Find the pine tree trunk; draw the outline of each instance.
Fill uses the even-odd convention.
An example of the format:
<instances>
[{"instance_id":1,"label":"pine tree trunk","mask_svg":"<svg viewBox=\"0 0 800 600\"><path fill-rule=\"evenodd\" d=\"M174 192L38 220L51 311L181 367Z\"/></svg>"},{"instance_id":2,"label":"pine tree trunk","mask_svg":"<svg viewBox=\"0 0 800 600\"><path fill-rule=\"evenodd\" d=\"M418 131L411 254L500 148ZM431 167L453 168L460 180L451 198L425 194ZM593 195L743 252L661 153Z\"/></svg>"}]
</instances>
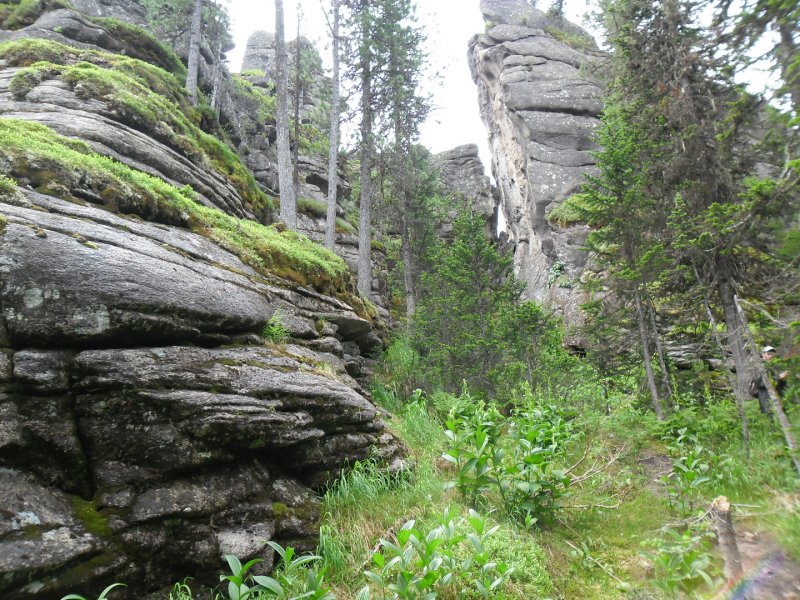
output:
<instances>
[{"instance_id":1,"label":"pine tree trunk","mask_svg":"<svg viewBox=\"0 0 800 600\"><path fill-rule=\"evenodd\" d=\"M775 389L771 378L764 367L763 362L755 359L754 364L755 377L759 377L764 383L769 395L773 410L780 426L791 458L797 472L800 474L800 457L798 457L797 445L791 430L791 425L787 418L782 406L781 400ZM747 343L755 349L755 345L747 323L747 318L739 303L738 298L734 295L733 300L739 320L742 324Z\"/></svg>"},{"instance_id":2,"label":"pine tree trunk","mask_svg":"<svg viewBox=\"0 0 800 600\"><path fill-rule=\"evenodd\" d=\"M213 82L214 80L210 104L212 108L218 108L219 95L221 84L220 68L222 52L221 49L221 43L218 43L216 52L215 53L215 60Z\"/></svg>"},{"instance_id":3,"label":"pine tree trunk","mask_svg":"<svg viewBox=\"0 0 800 600\"><path fill-rule=\"evenodd\" d=\"M735 376L734 395L743 425L743 437L747 437L746 442L749 450L749 433L744 408L749 396L749 387L751 371L748 367L744 344L744 338L747 326L746 322L741 321L737 313L732 285L724 274L720 274L718 281L718 291L725 318L725 323L728 341L728 347L734 360Z\"/></svg>"},{"instance_id":4,"label":"pine tree trunk","mask_svg":"<svg viewBox=\"0 0 800 600\"><path fill-rule=\"evenodd\" d=\"M724 363L724 371L727 375L731 388L734 392L734 397L742 426L742 438L745 448L746 455L749 457L750 449L749 423L745 411L745 405L746 397L741 394L737 393L737 381L735 377L728 368L726 358L727 354L726 347L719 333L716 320L714 316L708 296L706 283L700 277L697 267L693 265L694 273L698 283L703 291L703 296L704 304L709 320L709 324L722 359Z\"/></svg>"},{"instance_id":5,"label":"pine tree trunk","mask_svg":"<svg viewBox=\"0 0 800 600\"><path fill-rule=\"evenodd\" d=\"M292 147L292 172L293 184L295 192L299 193L299 150L301 130L301 126L300 107L303 94L302 85L302 75L301 70L302 66L301 55L300 33L301 27L301 11L298 3L297 20L297 34L294 58L295 76L293 94L294 140L294 144Z\"/></svg>"},{"instance_id":6,"label":"pine tree trunk","mask_svg":"<svg viewBox=\"0 0 800 600\"><path fill-rule=\"evenodd\" d=\"M359 247L357 271L357 287L365 297L369 297L371 292L371 225L372 167L374 156L372 136L372 123L373 119L371 85L369 66L365 65L362 71L362 93L361 104L362 118L360 135L361 139L361 158L360 179L361 185L359 231Z\"/></svg>"},{"instance_id":7,"label":"pine tree trunk","mask_svg":"<svg viewBox=\"0 0 800 600\"><path fill-rule=\"evenodd\" d=\"M288 105L288 75L286 47L284 33L284 21L283 0L275 0L276 18L276 33L275 37L276 55L276 83L277 103L276 114L278 169L280 200L280 219L291 229L297 229L296 199L293 183L290 150Z\"/></svg>"},{"instance_id":8,"label":"pine tree trunk","mask_svg":"<svg viewBox=\"0 0 800 600\"><path fill-rule=\"evenodd\" d=\"M192 17L190 38L187 62L187 70L186 89L192 106L198 105L198 88L199 66L202 19L202 0L195 0Z\"/></svg>"},{"instance_id":9,"label":"pine tree trunk","mask_svg":"<svg viewBox=\"0 0 800 600\"><path fill-rule=\"evenodd\" d=\"M664 414L662 404L658 392L651 363L651 357L643 308L638 288L634 290L634 298L636 306L638 318L638 325L643 358L648 384L651 394L653 407L658 421L664 421Z\"/></svg>"},{"instance_id":10,"label":"pine tree trunk","mask_svg":"<svg viewBox=\"0 0 800 600\"><path fill-rule=\"evenodd\" d=\"M671 408L673 407L672 397L673 393L663 347L658 329L657 323L655 317L655 308L649 294L646 297L649 319L656 351L658 361L666 396L667 405Z\"/></svg>"},{"instance_id":11,"label":"pine tree trunk","mask_svg":"<svg viewBox=\"0 0 800 600\"><path fill-rule=\"evenodd\" d=\"M784 23L779 26L780 42L778 52L782 78L791 98L795 113L800 112L800 75L797 71L797 67L793 63L795 62L798 50L794 42L793 29L788 23Z\"/></svg>"},{"instance_id":12,"label":"pine tree trunk","mask_svg":"<svg viewBox=\"0 0 800 600\"><path fill-rule=\"evenodd\" d=\"M413 318L416 311L415 269L411 247L410 232L408 221L408 210L407 201L404 196L403 205L401 209L401 251L404 269L404 280L406 307L406 327L408 332L411 332Z\"/></svg>"},{"instance_id":13,"label":"pine tree trunk","mask_svg":"<svg viewBox=\"0 0 800 600\"><path fill-rule=\"evenodd\" d=\"M325 239L325 247L332 251L334 250L336 229L337 190L338 184L337 159L339 140L340 95L339 82L339 38L340 4L339 0L333 0L333 44L332 57L333 61L332 78L332 97L329 144L327 209Z\"/></svg>"}]
</instances>

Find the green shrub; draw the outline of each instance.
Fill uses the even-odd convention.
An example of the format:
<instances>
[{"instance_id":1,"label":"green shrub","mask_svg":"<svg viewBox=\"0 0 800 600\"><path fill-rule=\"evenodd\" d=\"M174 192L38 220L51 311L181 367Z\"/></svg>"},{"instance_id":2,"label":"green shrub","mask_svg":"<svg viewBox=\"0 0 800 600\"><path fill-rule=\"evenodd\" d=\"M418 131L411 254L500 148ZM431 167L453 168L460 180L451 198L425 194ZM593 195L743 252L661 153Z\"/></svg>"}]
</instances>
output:
<instances>
[{"instance_id":1,"label":"green shrub","mask_svg":"<svg viewBox=\"0 0 800 600\"><path fill-rule=\"evenodd\" d=\"M289 337L289 331L282 323L279 315L277 313L272 315L262 329L260 334L265 339L272 342L280 344L285 342Z\"/></svg>"},{"instance_id":2,"label":"green shrub","mask_svg":"<svg viewBox=\"0 0 800 600\"><path fill-rule=\"evenodd\" d=\"M585 197L581 194L574 194L555 206L547 213L546 220L552 225L557 225L563 227L567 227L578 224L585 224L588 220L588 213L586 212Z\"/></svg>"},{"instance_id":3,"label":"green shrub","mask_svg":"<svg viewBox=\"0 0 800 600\"><path fill-rule=\"evenodd\" d=\"M382 600L401 599L435 598L439 595L462 598L477 595L483 598L494 596L506 582L511 572L505 563L495 561L487 550L487 540L496 533L500 526L490 526L488 520L473 511L465 518L459 518L457 509L447 508L438 525L430 531L417 527L414 520L405 522L392 540L380 539L379 550L372 555L373 570L364 573L371 582L358 593L358 600L378 599Z\"/></svg>"}]
</instances>

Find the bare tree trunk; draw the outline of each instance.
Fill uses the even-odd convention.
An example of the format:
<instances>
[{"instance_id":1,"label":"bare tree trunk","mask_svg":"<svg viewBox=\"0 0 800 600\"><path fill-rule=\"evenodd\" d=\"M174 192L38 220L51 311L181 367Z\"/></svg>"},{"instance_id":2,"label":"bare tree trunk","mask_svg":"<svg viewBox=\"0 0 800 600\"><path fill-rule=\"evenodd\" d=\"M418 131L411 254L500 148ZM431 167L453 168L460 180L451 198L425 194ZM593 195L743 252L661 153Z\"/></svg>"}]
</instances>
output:
<instances>
[{"instance_id":1,"label":"bare tree trunk","mask_svg":"<svg viewBox=\"0 0 800 600\"><path fill-rule=\"evenodd\" d=\"M661 341L655 316L655 307L648 293L646 299L650 324L652 332L658 361L666 396L667 405L672 409L673 403L672 399L673 393L668 370L666 363L665 355Z\"/></svg>"},{"instance_id":2,"label":"bare tree trunk","mask_svg":"<svg viewBox=\"0 0 800 600\"><path fill-rule=\"evenodd\" d=\"M734 359L735 377L734 394L743 424L743 437L747 436L747 450L749 455L749 432L745 430L747 422L744 411L744 407L749 395L748 391L751 371L748 367L744 345L744 337L747 332L747 321L741 321L737 313L732 285L724 275L720 273L718 281L718 290L721 304L724 312L726 329L729 349Z\"/></svg>"},{"instance_id":3,"label":"bare tree trunk","mask_svg":"<svg viewBox=\"0 0 800 600\"><path fill-rule=\"evenodd\" d=\"M783 23L779 25L780 42L778 55L781 68L781 75L785 85L788 89L796 114L800 109L800 76L797 72L797 68L795 64L798 50L794 42L793 31L792 26L787 23Z\"/></svg>"},{"instance_id":4,"label":"bare tree trunk","mask_svg":"<svg viewBox=\"0 0 800 600\"><path fill-rule=\"evenodd\" d=\"M301 130L301 124L300 107L303 94L302 85L302 76L301 45L300 41L301 21L302 13L300 4L298 2L297 9L297 33L294 57L295 76L294 81L293 99L294 103L293 107L294 127L294 144L292 148L292 169L293 185L296 192L299 192L299 150Z\"/></svg>"},{"instance_id":5,"label":"bare tree trunk","mask_svg":"<svg viewBox=\"0 0 800 600\"><path fill-rule=\"evenodd\" d=\"M408 204L404 194L401 210L401 251L404 269L404 280L406 307L406 329L410 333L413 319L416 309L415 268L411 247L410 232L408 222Z\"/></svg>"},{"instance_id":6,"label":"bare tree trunk","mask_svg":"<svg viewBox=\"0 0 800 600\"><path fill-rule=\"evenodd\" d=\"M371 292L371 234L372 166L374 156L372 134L372 120L373 122L371 84L369 67L367 64L362 72L362 88L361 109L362 113L361 132L361 158L360 177L361 185L359 231L359 247L357 277L357 286L364 296L369 297Z\"/></svg>"},{"instance_id":7,"label":"bare tree trunk","mask_svg":"<svg viewBox=\"0 0 800 600\"><path fill-rule=\"evenodd\" d=\"M276 22L275 45L276 49L276 79L277 107L276 114L278 167L280 202L280 219L291 229L297 229L296 199L293 183L290 150L288 104L288 73L286 47L284 33L284 19L283 0L275 0Z\"/></svg>"},{"instance_id":8,"label":"bare tree trunk","mask_svg":"<svg viewBox=\"0 0 800 600\"><path fill-rule=\"evenodd\" d=\"M791 458L797 472L800 474L800 459L798 458L797 445L791 430L791 425L788 420L782 406L781 400L776 391L772 382L763 364L760 360L754 360L754 366L755 376L761 378L765 385L771 401L772 407L782 431ZM739 303L738 298L734 295L733 300L736 312L743 327L743 332L746 337L746 342L753 348L755 353L755 345L747 324L747 318Z\"/></svg>"},{"instance_id":9,"label":"bare tree trunk","mask_svg":"<svg viewBox=\"0 0 800 600\"><path fill-rule=\"evenodd\" d=\"M720 355L725 364L724 369L732 390L742 426L742 437L746 454L749 458L750 450L749 443L750 439L749 434L749 424L745 410L745 405L746 397L739 392L736 378L727 367L727 362L726 358L727 354L725 345L719 333L716 320L713 313L708 296L706 283L700 277L697 267L693 265L694 272L698 283L703 291L703 296L704 304L709 320L709 325L716 343L720 352Z\"/></svg>"},{"instance_id":10,"label":"bare tree trunk","mask_svg":"<svg viewBox=\"0 0 800 600\"><path fill-rule=\"evenodd\" d=\"M634 291L634 298L636 306L638 318L638 325L642 350L643 359L646 371L647 381L651 394L653 406L657 418L660 422L664 420L664 414L663 409L656 385L651 363L651 357L643 308L638 287Z\"/></svg>"},{"instance_id":11,"label":"bare tree trunk","mask_svg":"<svg viewBox=\"0 0 800 600\"><path fill-rule=\"evenodd\" d=\"M332 31L333 45L332 56L333 60L332 81L332 97L329 144L327 209L325 237L325 247L333 252L335 243L338 176L337 167L337 159L339 140L340 95L339 68L339 36L340 14L340 0L333 0L333 14Z\"/></svg>"},{"instance_id":12,"label":"bare tree trunk","mask_svg":"<svg viewBox=\"0 0 800 600\"><path fill-rule=\"evenodd\" d=\"M724 564L724 574L729 584L739 578L742 573L741 557L738 549L730 511L730 504L728 500L725 496L719 496L713 501L711 511L717 533L718 541Z\"/></svg>"},{"instance_id":13,"label":"bare tree trunk","mask_svg":"<svg viewBox=\"0 0 800 600\"><path fill-rule=\"evenodd\" d=\"M215 57L213 88L210 103L212 108L217 108L217 104L219 100L219 94L221 83L220 70L222 52L221 49L221 42L218 42Z\"/></svg>"},{"instance_id":14,"label":"bare tree trunk","mask_svg":"<svg viewBox=\"0 0 800 600\"><path fill-rule=\"evenodd\" d=\"M198 83L200 51L202 19L202 0L195 0L192 17L190 38L187 62L187 70L186 89L192 106L198 105Z\"/></svg>"}]
</instances>

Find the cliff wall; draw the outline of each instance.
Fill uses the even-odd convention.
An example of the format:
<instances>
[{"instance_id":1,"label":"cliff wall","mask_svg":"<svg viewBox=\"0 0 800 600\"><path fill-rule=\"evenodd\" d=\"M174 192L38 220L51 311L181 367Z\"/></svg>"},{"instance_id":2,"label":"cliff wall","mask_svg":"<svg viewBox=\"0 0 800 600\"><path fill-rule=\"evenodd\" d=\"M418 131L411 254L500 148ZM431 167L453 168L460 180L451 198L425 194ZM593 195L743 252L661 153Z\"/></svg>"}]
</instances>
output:
<instances>
[{"instance_id":1,"label":"cliff wall","mask_svg":"<svg viewBox=\"0 0 800 600\"><path fill-rule=\"evenodd\" d=\"M469 56L473 79L477 85L481 115L488 129L493 171L510 242L514 248L515 267L519 277L528 283L527 297L551 304L564 315L568 324L581 322L579 306L585 298L572 287L586 267L587 255L581 248L587 233L585 226L579 224L566 226L548 219L549 212L578 190L585 176L594 166L592 134L598 123L602 91L593 74L602 57L589 36L578 27L560 18L549 16L521 1L482 0L480 5L487 27L486 33L475 37L470 41Z\"/></svg>"},{"instance_id":2,"label":"cliff wall","mask_svg":"<svg viewBox=\"0 0 800 600\"><path fill-rule=\"evenodd\" d=\"M183 67L175 57L139 28L63 9L47 12L29 27L0 32L0 228L0 596L4 598L59 598L70 590L92 596L112 581L126 581L131 598L140 598L188 575L205 584L216 585L222 554L273 559L267 540L313 550L320 518L316 490L352 461L375 456L396 465L401 452L357 379L366 358L381 346L383 333L372 309L357 296L345 262L299 235L270 226L270 202L208 111L189 107L182 89Z\"/></svg>"}]
</instances>

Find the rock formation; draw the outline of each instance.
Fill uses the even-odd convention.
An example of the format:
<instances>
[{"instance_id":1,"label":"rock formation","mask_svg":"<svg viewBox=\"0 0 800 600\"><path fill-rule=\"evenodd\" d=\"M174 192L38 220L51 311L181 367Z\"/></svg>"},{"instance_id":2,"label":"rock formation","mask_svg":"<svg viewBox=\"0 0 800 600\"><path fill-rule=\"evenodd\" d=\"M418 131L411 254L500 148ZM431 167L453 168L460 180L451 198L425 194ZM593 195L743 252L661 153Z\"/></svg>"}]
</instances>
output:
<instances>
[{"instance_id":1,"label":"rock formation","mask_svg":"<svg viewBox=\"0 0 800 600\"><path fill-rule=\"evenodd\" d=\"M468 202L473 210L484 218L487 224L487 236L491 238L495 237L497 227L496 212L496 204L489 178L485 174L484 166L479 157L477 144L467 144L436 154L433 159L439 170L443 187L448 195L460 197ZM446 222L440 232L441 237L447 237L452 231L452 223Z\"/></svg>"},{"instance_id":2,"label":"rock formation","mask_svg":"<svg viewBox=\"0 0 800 600\"><path fill-rule=\"evenodd\" d=\"M163 48L153 55L152 40L127 30L123 40L110 25L66 9L43 14L34 26L0 35L11 43L0 46L0 194L0 598L58 598L70 591L94 594L112 581L125 581L136 599L189 575L206 584L216 584L223 554L270 559L269 538L302 549L313 549L318 533L319 501L313 492L352 461L372 457L397 462L400 450L357 380L368 358L383 343L372 312L355 294L344 264L298 237L242 219L267 221L268 200L234 152L211 134L220 133L188 108ZM263 337L267 321L289 336L283 344ZM166 61L159 69L135 60L159 55Z\"/></svg>"},{"instance_id":3,"label":"rock formation","mask_svg":"<svg viewBox=\"0 0 800 600\"><path fill-rule=\"evenodd\" d=\"M590 172L594 163L592 135L601 106L601 88L592 75L601 56L590 37L579 28L560 18L548 16L520 0L482 0L480 5L488 31L471 39L469 53L472 75L477 87L482 118L488 128L492 157L492 169L499 191L500 203L514 249L515 265L518 276L528 283L527 297L547 302L561 311L568 323L580 322L579 306L584 297L572 289L572 283L579 279L587 260L587 254L581 248L588 230L579 224L565 226L548 220L549 212L578 190L585 174Z\"/></svg>"}]
</instances>

